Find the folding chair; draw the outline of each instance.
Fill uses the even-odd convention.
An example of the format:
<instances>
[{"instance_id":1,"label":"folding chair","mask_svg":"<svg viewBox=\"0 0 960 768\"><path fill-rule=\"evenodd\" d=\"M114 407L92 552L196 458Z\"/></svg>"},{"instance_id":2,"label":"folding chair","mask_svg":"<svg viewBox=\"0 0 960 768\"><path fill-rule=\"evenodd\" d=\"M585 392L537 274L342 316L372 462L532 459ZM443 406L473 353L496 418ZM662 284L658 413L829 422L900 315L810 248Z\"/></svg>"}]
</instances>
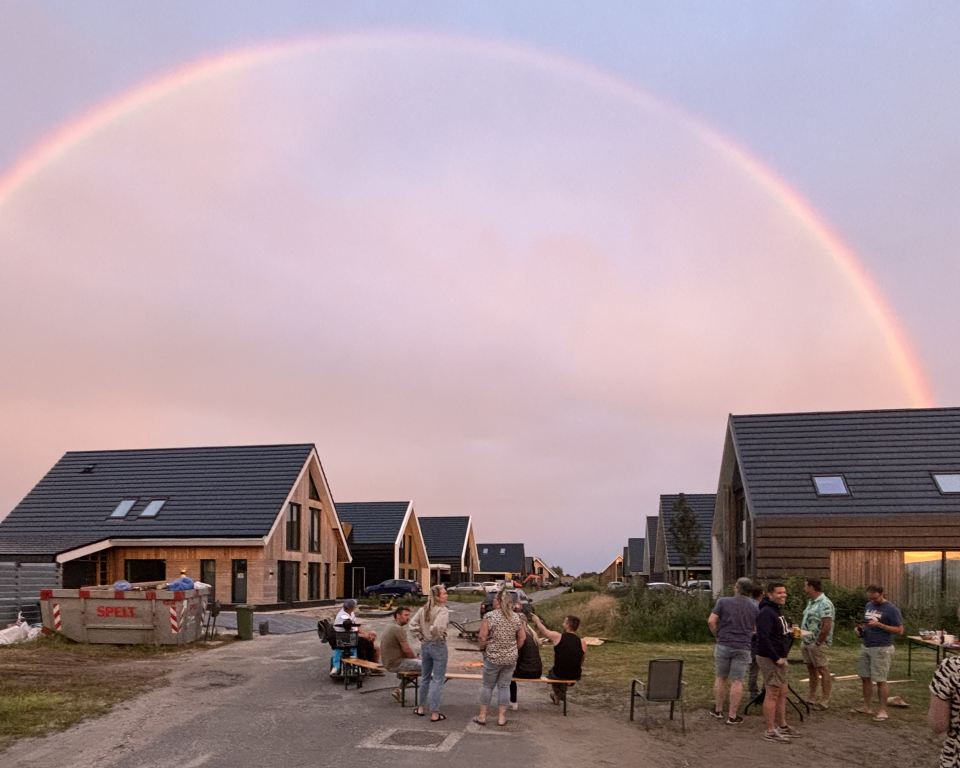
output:
<instances>
[{"instance_id":1,"label":"folding chair","mask_svg":"<svg viewBox=\"0 0 960 768\"><path fill-rule=\"evenodd\" d=\"M649 722L647 710L648 702L657 702L670 703L670 719L673 720L675 702L680 703L682 729L685 734L685 724L682 694L684 682L682 678L683 659L651 659L648 668L648 682L634 678L631 685L630 721L634 721L634 711L635 701L638 696L644 700L645 726L649 731Z\"/></svg>"}]
</instances>

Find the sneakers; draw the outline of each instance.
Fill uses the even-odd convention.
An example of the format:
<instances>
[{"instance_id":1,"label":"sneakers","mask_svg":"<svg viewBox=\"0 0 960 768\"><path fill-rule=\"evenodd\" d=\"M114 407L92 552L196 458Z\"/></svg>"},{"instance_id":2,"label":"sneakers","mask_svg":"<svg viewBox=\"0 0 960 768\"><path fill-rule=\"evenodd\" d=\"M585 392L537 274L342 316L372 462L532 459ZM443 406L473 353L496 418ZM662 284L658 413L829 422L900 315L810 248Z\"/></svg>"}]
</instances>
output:
<instances>
[{"instance_id":1,"label":"sneakers","mask_svg":"<svg viewBox=\"0 0 960 768\"><path fill-rule=\"evenodd\" d=\"M721 711L714 709L709 710L710 714L710 715L719 720L723 719L724 715Z\"/></svg>"},{"instance_id":2,"label":"sneakers","mask_svg":"<svg viewBox=\"0 0 960 768\"><path fill-rule=\"evenodd\" d=\"M787 736L782 734L777 730L772 731L765 731L763 738L766 740L778 743L790 743L791 739Z\"/></svg>"},{"instance_id":3,"label":"sneakers","mask_svg":"<svg viewBox=\"0 0 960 768\"><path fill-rule=\"evenodd\" d=\"M339 668L337 667L332 667L329 674L331 677L335 677L339 675Z\"/></svg>"},{"instance_id":4,"label":"sneakers","mask_svg":"<svg viewBox=\"0 0 960 768\"><path fill-rule=\"evenodd\" d=\"M795 729L788 725L777 728L776 730L778 733L791 739L802 738L803 734Z\"/></svg>"},{"instance_id":5,"label":"sneakers","mask_svg":"<svg viewBox=\"0 0 960 768\"><path fill-rule=\"evenodd\" d=\"M511 702L509 706L511 710L515 711L518 710L519 706L518 707L518 702Z\"/></svg>"},{"instance_id":6,"label":"sneakers","mask_svg":"<svg viewBox=\"0 0 960 768\"><path fill-rule=\"evenodd\" d=\"M729 716L725 724L730 725L738 725L744 723L744 718L738 715L738 716L731 718Z\"/></svg>"}]
</instances>

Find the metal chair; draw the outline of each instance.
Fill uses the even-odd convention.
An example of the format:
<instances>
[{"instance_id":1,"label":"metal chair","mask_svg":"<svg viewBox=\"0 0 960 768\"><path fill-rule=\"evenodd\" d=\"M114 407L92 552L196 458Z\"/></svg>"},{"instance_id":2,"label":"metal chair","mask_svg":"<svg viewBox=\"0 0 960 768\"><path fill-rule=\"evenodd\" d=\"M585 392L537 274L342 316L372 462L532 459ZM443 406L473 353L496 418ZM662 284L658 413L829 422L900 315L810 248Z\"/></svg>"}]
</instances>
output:
<instances>
[{"instance_id":1,"label":"metal chair","mask_svg":"<svg viewBox=\"0 0 960 768\"><path fill-rule=\"evenodd\" d=\"M647 682L637 679L633 680L631 686L630 721L634 720L635 701L638 696L644 700L645 726L649 731L649 716L647 712L648 702L670 703L670 719L673 720L675 703L679 702L680 706L682 730L685 734L685 723L682 693L685 683L682 679L683 660L662 658L649 660Z\"/></svg>"}]
</instances>

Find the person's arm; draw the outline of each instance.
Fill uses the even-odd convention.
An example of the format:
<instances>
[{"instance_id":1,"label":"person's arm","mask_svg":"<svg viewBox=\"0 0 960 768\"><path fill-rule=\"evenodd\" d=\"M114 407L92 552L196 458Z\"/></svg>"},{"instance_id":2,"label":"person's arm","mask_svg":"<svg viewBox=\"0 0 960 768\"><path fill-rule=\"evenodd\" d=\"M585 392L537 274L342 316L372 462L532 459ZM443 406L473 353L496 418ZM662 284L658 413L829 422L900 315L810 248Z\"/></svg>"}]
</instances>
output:
<instances>
[{"instance_id":1,"label":"person's arm","mask_svg":"<svg viewBox=\"0 0 960 768\"><path fill-rule=\"evenodd\" d=\"M867 626L874 628L878 628L892 634L903 634L903 625L887 625L882 623L875 619L871 619L868 623Z\"/></svg>"},{"instance_id":2,"label":"person's arm","mask_svg":"<svg viewBox=\"0 0 960 768\"><path fill-rule=\"evenodd\" d=\"M484 651L486 647L489 630L488 620L485 616L481 623L480 630L478 634L478 644L481 651Z\"/></svg>"},{"instance_id":3,"label":"person's arm","mask_svg":"<svg viewBox=\"0 0 960 768\"><path fill-rule=\"evenodd\" d=\"M406 657L411 659L416 658L416 655L406 640L402 640L400 643L401 650Z\"/></svg>"},{"instance_id":4,"label":"person's arm","mask_svg":"<svg viewBox=\"0 0 960 768\"><path fill-rule=\"evenodd\" d=\"M825 617L822 621L820 632L816 640L817 644L823 644L829 636L830 630L832 626L833 620L831 617Z\"/></svg>"},{"instance_id":5,"label":"person's arm","mask_svg":"<svg viewBox=\"0 0 960 768\"><path fill-rule=\"evenodd\" d=\"M711 613L708 619L708 626L715 638L717 633L719 617L716 613L711 612Z\"/></svg>"},{"instance_id":6,"label":"person's arm","mask_svg":"<svg viewBox=\"0 0 960 768\"><path fill-rule=\"evenodd\" d=\"M928 708L927 720L932 732L936 734L946 733L948 729L950 716L951 701L942 699L931 691L929 710Z\"/></svg>"},{"instance_id":7,"label":"person's arm","mask_svg":"<svg viewBox=\"0 0 960 768\"><path fill-rule=\"evenodd\" d=\"M555 645L559 643L562 637L561 633L550 630L545 626L539 616L533 613L533 618L538 628L545 637L546 637Z\"/></svg>"},{"instance_id":8,"label":"person's arm","mask_svg":"<svg viewBox=\"0 0 960 768\"><path fill-rule=\"evenodd\" d=\"M517 644L518 650L523 647L526 637L526 631L524 627L522 621L517 631Z\"/></svg>"},{"instance_id":9,"label":"person's arm","mask_svg":"<svg viewBox=\"0 0 960 768\"><path fill-rule=\"evenodd\" d=\"M583 652L583 656L582 663L585 662L588 647L585 639L581 639L581 647Z\"/></svg>"}]
</instances>

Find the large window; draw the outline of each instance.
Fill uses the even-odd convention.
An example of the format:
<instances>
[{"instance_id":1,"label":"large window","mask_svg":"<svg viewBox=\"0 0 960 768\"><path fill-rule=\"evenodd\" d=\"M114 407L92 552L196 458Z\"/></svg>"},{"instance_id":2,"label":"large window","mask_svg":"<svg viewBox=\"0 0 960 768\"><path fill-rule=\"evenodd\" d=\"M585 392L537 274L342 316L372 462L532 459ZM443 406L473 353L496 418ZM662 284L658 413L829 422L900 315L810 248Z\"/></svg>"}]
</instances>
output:
<instances>
[{"instance_id":1,"label":"large window","mask_svg":"<svg viewBox=\"0 0 960 768\"><path fill-rule=\"evenodd\" d=\"M398 557L399 563L406 563L406 536L401 536Z\"/></svg>"},{"instance_id":2,"label":"large window","mask_svg":"<svg viewBox=\"0 0 960 768\"><path fill-rule=\"evenodd\" d=\"M321 510L316 508L310 508L310 520L309 529L308 548L310 552L320 552L320 530Z\"/></svg>"},{"instance_id":3,"label":"large window","mask_svg":"<svg viewBox=\"0 0 960 768\"><path fill-rule=\"evenodd\" d=\"M286 524L286 550L300 550L300 530L301 508L300 504L290 503L288 510Z\"/></svg>"}]
</instances>

